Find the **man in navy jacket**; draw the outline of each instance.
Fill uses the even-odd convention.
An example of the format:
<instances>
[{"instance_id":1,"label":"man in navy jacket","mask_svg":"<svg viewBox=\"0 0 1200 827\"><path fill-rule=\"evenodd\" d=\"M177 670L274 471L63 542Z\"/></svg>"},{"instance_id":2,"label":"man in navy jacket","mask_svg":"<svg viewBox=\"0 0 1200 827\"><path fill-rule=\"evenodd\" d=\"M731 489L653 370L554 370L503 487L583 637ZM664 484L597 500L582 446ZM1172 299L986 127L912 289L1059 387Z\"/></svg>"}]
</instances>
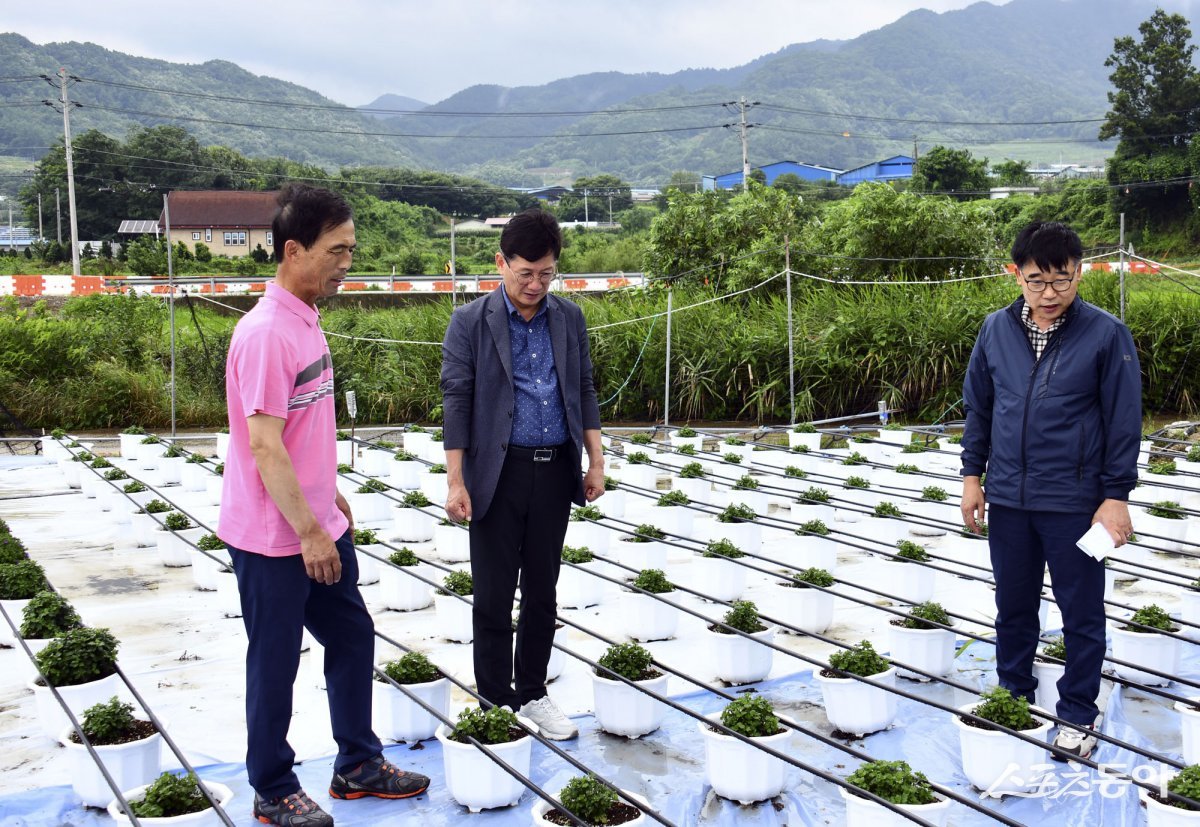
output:
<instances>
[{"instance_id":1,"label":"man in navy jacket","mask_svg":"<svg viewBox=\"0 0 1200 827\"><path fill-rule=\"evenodd\" d=\"M1045 566L1049 567L1054 596L1062 614L1067 667L1058 684L1057 716L1078 727L1061 727L1054 744L1066 752L1085 758L1096 745L1094 729L1105 645L1104 566L1078 548L1075 542L1097 521L1120 547L1133 533L1126 500L1137 481L1136 464L1141 432L1141 388L1139 364L1131 334L1122 321L1077 297L1083 248L1077 233L1059 223L1033 222L1020 232L1011 251L1023 297L986 318L973 349L964 386L966 421L962 442L963 518L973 532L984 517L985 496L980 477L986 472L990 551L996 586L997 673L1000 685L1032 701L1037 683L1031 668L1039 637L1038 610Z\"/></svg>"},{"instance_id":2,"label":"man in navy jacket","mask_svg":"<svg viewBox=\"0 0 1200 827\"><path fill-rule=\"evenodd\" d=\"M475 678L479 692L489 704L511 707L536 723L545 737L558 740L574 737L578 731L546 695L545 679L555 628L556 586L570 506L595 500L605 492L599 409L593 382L586 325L580 307L549 292L563 241L554 216L536 208L513 217L502 231L496 265L504 281L495 291L455 311L445 334L441 378L448 480L447 515L454 520L470 519L470 557L474 580L473 615ZM511 615L518 583L521 597L514 658ZM590 460L586 474L580 473L583 450Z\"/></svg>"}]
</instances>

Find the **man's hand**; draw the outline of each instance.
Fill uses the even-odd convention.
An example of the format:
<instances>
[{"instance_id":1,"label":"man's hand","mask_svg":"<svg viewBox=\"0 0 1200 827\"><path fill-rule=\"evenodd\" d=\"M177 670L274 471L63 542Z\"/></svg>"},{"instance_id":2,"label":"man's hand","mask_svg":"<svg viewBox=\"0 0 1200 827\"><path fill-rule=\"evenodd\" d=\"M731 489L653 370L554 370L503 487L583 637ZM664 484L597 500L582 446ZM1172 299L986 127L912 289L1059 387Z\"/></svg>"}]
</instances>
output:
<instances>
[{"instance_id":1,"label":"man's hand","mask_svg":"<svg viewBox=\"0 0 1200 827\"><path fill-rule=\"evenodd\" d=\"M1111 536L1116 547L1121 547L1127 542L1133 531L1127 503L1121 500L1111 499L1106 499L1101 504L1092 518L1092 524L1101 523Z\"/></svg>"},{"instance_id":2,"label":"man's hand","mask_svg":"<svg viewBox=\"0 0 1200 827\"><path fill-rule=\"evenodd\" d=\"M312 579L321 584L330 585L337 583L341 576L341 564L340 557L334 541L326 531L319 529L301 538L301 551L307 574Z\"/></svg>"},{"instance_id":3,"label":"man's hand","mask_svg":"<svg viewBox=\"0 0 1200 827\"><path fill-rule=\"evenodd\" d=\"M586 502L593 502L605 493L605 478L603 466L597 467L592 466L586 473L583 482Z\"/></svg>"},{"instance_id":4,"label":"man's hand","mask_svg":"<svg viewBox=\"0 0 1200 827\"><path fill-rule=\"evenodd\" d=\"M471 518L472 512L471 499L464 483L449 483L445 508L448 518L455 522L463 522Z\"/></svg>"},{"instance_id":5,"label":"man's hand","mask_svg":"<svg viewBox=\"0 0 1200 827\"><path fill-rule=\"evenodd\" d=\"M349 529L352 535L354 530L354 519L348 502L343 495L340 490L336 490L335 506L342 512L349 522Z\"/></svg>"},{"instance_id":6,"label":"man's hand","mask_svg":"<svg viewBox=\"0 0 1200 827\"><path fill-rule=\"evenodd\" d=\"M979 523L984 521L986 504L984 491L978 476L969 476L963 478L963 492L961 500L961 511L964 524L972 533L980 533Z\"/></svg>"}]
</instances>

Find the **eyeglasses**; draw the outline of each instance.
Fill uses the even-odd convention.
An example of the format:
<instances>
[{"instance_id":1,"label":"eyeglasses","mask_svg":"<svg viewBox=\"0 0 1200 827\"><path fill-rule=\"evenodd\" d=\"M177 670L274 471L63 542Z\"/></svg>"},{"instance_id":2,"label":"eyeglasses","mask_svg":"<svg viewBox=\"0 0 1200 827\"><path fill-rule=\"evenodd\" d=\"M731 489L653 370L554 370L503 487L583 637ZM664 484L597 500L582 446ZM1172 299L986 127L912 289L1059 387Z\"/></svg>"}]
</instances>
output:
<instances>
[{"instance_id":1,"label":"eyeglasses","mask_svg":"<svg viewBox=\"0 0 1200 827\"><path fill-rule=\"evenodd\" d=\"M519 283L524 284L528 284L536 278L541 284L548 284L555 278L557 274L554 268L535 273L536 272L524 270L520 271L513 270L510 262L505 257L505 262Z\"/></svg>"},{"instance_id":2,"label":"eyeglasses","mask_svg":"<svg viewBox=\"0 0 1200 827\"><path fill-rule=\"evenodd\" d=\"M1054 291L1059 293L1067 291L1074 280L1075 277L1055 279L1051 281L1047 281L1040 279L1023 279L1025 284L1036 293L1040 293L1044 291L1047 285L1051 286Z\"/></svg>"}]
</instances>

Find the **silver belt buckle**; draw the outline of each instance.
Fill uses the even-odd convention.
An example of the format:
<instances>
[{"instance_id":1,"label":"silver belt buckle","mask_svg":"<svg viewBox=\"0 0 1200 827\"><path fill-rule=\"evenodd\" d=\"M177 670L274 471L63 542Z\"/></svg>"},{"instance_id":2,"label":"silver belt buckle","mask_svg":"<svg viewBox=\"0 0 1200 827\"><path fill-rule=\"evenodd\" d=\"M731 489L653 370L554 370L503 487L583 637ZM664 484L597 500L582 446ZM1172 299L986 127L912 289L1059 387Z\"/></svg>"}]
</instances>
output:
<instances>
[{"instance_id":1,"label":"silver belt buckle","mask_svg":"<svg viewBox=\"0 0 1200 827\"><path fill-rule=\"evenodd\" d=\"M533 451L533 462L548 462L553 461L555 450L551 448L540 448Z\"/></svg>"}]
</instances>

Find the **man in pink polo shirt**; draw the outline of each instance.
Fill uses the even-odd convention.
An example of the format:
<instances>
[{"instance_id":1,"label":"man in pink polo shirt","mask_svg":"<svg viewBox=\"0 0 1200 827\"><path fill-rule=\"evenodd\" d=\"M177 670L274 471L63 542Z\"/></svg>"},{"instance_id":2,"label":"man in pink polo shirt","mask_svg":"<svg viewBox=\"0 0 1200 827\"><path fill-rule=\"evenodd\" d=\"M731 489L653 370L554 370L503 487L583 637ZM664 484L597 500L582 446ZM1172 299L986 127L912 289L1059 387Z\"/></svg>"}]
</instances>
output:
<instances>
[{"instance_id":1,"label":"man in pink polo shirt","mask_svg":"<svg viewBox=\"0 0 1200 827\"><path fill-rule=\"evenodd\" d=\"M272 226L276 276L258 303L236 326L228 354L226 383L230 433L218 534L229 548L237 578L248 639L246 709L248 736L247 773L255 794L253 813L260 822L288 827L325 827L335 822L302 789L292 767L296 755L287 741L303 628L325 647L325 670L332 729L338 748L329 794L335 799L405 798L423 793L430 782L425 776L401 771L383 757L381 744L371 727L374 627L358 589L350 507L336 488L335 417L331 358L314 303L336 293L351 265L356 239L349 205L333 191L292 184L279 194L279 209Z\"/></svg>"}]
</instances>

